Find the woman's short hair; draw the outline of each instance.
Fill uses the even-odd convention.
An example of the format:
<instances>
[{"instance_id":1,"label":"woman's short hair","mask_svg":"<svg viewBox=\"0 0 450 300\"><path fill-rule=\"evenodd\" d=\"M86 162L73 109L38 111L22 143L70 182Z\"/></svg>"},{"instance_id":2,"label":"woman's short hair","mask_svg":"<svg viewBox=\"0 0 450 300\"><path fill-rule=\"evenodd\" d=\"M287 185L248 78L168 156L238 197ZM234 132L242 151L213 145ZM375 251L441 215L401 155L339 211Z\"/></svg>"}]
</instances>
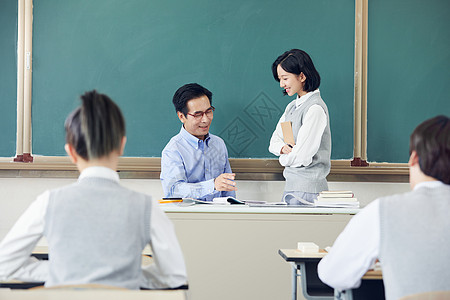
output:
<instances>
[{"instance_id":1,"label":"woman's short hair","mask_svg":"<svg viewBox=\"0 0 450 300\"><path fill-rule=\"evenodd\" d=\"M101 94L94 90L86 93L80 97L82 102L81 106L74 110L67 118L65 122L66 142L73 146L78 155L87 160L104 157L116 150L120 150L122 139L125 135L125 121L120 109L107 95Z\"/></svg>"},{"instance_id":2,"label":"woman's short hair","mask_svg":"<svg viewBox=\"0 0 450 300\"><path fill-rule=\"evenodd\" d=\"M196 83L190 83L184 85L177 90L174 95L172 101L175 107L176 112L182 112L186 117L188 112L187 107L187 101L194 99L201 97L205 95L209 100L211 106L212 104L212 94L209 90L202 86Z\"/></svg>"},{"instance_id":3,"label":"woman's short hair","mask_svg":"<svg viewBox=\"0 0 450 300\"><path fill-rule=\"evenodd\" d=\"M416 127L410 137L410 154L415 150L418 156L420 169L426 175L434 178L446 184L450 184L450 121L448 117L443 115L440 115L425 121Z\"/></svg>"},{"instance_id":4,"label":"woman's short hair","mask_svg":"<svg viewBox=\"0 0 450 300\"><path fill-rule=\"evenodd\" d=\"M272 65L272 72L275 80L279 82L280 81L277 70L279 64L286 72L298 75L302 73L306 76L306 80L304 86L304 91L309 92L316 90L320 85L320 76L313 63L311 58L305 51L297 49L291 49L293 50L287 51L278 57ZM287 93L284 90L283 92L286 96Z\"/></svg>"}]
</instances>

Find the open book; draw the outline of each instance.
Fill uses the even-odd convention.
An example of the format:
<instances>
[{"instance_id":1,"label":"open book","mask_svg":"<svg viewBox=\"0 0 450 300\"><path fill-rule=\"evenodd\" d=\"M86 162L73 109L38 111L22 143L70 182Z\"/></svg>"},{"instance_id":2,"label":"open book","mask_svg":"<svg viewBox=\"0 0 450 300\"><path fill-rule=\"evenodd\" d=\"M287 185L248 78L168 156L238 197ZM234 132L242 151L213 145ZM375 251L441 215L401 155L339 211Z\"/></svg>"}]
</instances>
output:
<instances>
[{"instance_id":1,"label":"open book","mask_svg":"<svg viewBox=\"0 0 450 300\"><path fill-rule=\"evenodd\" d=\"M224 205L239 204L243 205L251 203L256 204L262 204L266 203L265 201L249 200L239 200L233 197L218 197L213 199L213 201L207 201L191 198L182 198L182 201L177 204L180 206L188 206L196 204L218 205Z\"/></svg>"},{"instance_id":2,"label":"open book","mask_svg":"<svg viewBox=\"0 0 450 300\"><path fill-rule=\"evenodd\" d=\"M277 206L281 205L284 206L287 204L283 202L269 202L257 200L239 200L233 197L217 197L210 201L206 201L190 198L183 198L183 201L178 204L180 206L190 206L196 204L220 205L238 205L259 206Z\"/></svg>"},{"instance_id":3,"label":"open book","mask_svg":"<svg viewBox=\"0 0 450 300\"><path fill-rule=\"evenodd\" d=\"M216 204L222 204L226 205L233 204L241 204L243 205L248 204L246 205L255 204L264 204L268 203L266 201L252 200L239 200L233 197L218 197L213 199L213 203Z\"/></svg>"},{"instance_id":4,"label":"open book","mask_svg":"<svg viewBox=\"0 0 450 300\"><path fill-rule=\"evenodd\" d=\"M210 205L217 204L219 203L214 203L211 201L206 201L193 198L182 198L182 202L178 203L178 206L189 206L197 204L206 204Z\"/></svg>"}]
</instances>

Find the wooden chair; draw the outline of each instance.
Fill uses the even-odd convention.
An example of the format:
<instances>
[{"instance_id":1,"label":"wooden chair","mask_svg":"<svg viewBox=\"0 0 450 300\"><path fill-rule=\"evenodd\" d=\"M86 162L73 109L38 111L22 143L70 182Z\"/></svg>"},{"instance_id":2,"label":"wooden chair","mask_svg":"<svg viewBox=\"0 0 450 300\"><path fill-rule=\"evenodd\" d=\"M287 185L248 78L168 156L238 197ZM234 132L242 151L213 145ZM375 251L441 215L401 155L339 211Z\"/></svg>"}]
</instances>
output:
<instances>
[{"instance_id":1,"label":"wooden chair","mask_svg":"<svg viewBox=\"0 0 450 300\"><path fill-rule=\"evenodd\" d=\"M86 289L74 289L68 286L54 289L46 288L31 290L18 290L0 289L0 299L17 300L96 300L100 299L117 300L121 300L125 299L130 300L186 300L187 298L186 291L178 290L168 290L164 291L160 290L145 291L133 290L120 290L101 287L101 288L90 286Z\"/></svg>"},{"instance_id":2,"label":"wooden chair","mask_svg":"<svg viewBox=\"0 0 450 300\"><path fill-rule=\"evenodd\" d=\"M400 298L400 300L449 300L450 298L450 290L446 291L437 291L421 293L409 295L404 297Z\"/></svg>"},{"instance_id":3,"label":"wooden chair","mask_svg":"<svg viewBox=\"0 0 450 300\"><path fill-rule=\"evenodd\" d=\"M31 288L30 290L37 290L41 289L50 290L65 290L63 289L70 290L96 290L100 289L115 290L128 290L128 289L120 287L108 285L98 284L76 284L72 285L60 285L49 287L40 286Z\"/></svg>"}]
</instances>

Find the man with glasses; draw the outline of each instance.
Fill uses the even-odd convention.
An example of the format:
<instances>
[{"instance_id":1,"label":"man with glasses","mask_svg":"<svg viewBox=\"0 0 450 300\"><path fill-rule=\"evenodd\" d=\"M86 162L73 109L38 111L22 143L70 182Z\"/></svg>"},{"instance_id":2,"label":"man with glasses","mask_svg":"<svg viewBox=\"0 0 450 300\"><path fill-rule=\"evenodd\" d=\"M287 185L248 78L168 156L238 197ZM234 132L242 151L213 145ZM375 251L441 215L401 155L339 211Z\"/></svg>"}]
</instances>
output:
<instances>
[{"instance_id":1,"label":"man with glasses","mask_svg":"<svg viewBox=\"0 0 450 300\"><path fill-rule=\"evenodd\" d=\"M207 201L211 201L217 197L235 196L236 187L234 179L236 175L231 172L226 145L221 138L208 132L212 121L215 109L212 105L212 93L207 89L196 83L191 83L180 87L174 94L173 101L178 117L183 124L179 133L171 139L162 152L160 179L163 187L164 197L171 198L184 198L188 197Z\"/></svg>"}]
</instances>

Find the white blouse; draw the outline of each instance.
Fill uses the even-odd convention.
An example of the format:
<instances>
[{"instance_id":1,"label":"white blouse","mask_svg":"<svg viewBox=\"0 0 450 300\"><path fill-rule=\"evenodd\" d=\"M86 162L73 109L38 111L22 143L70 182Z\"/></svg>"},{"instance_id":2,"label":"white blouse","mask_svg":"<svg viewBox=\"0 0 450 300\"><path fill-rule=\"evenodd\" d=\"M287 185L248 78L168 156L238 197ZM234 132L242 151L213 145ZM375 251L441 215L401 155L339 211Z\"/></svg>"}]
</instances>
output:
<instances>
[{"instance_id":1,"label":"white blouse","mask_svg":"<svg viewBox=\"0 0 450 300\"><path fill-rule=\"evenodd\" d=\"M303 121L303 125L300 128L297 135L296 144L290 153L286 154L280 154L282 147L286 144L283 139L283 135L280 123L285 121L285 112L280 118L270 140L269 151L275 155L280 156L279 161L282 166L296 167L307 166L312 163L312 159L319 149L322 136L327 124L327 118L325 112L322 107L316 104L311 106L306 113ZM301 108L304 103L313 95L320 92L318 89L305 95L294 99L296 108L297 109Z\"/></svg>"}]
</instances>

